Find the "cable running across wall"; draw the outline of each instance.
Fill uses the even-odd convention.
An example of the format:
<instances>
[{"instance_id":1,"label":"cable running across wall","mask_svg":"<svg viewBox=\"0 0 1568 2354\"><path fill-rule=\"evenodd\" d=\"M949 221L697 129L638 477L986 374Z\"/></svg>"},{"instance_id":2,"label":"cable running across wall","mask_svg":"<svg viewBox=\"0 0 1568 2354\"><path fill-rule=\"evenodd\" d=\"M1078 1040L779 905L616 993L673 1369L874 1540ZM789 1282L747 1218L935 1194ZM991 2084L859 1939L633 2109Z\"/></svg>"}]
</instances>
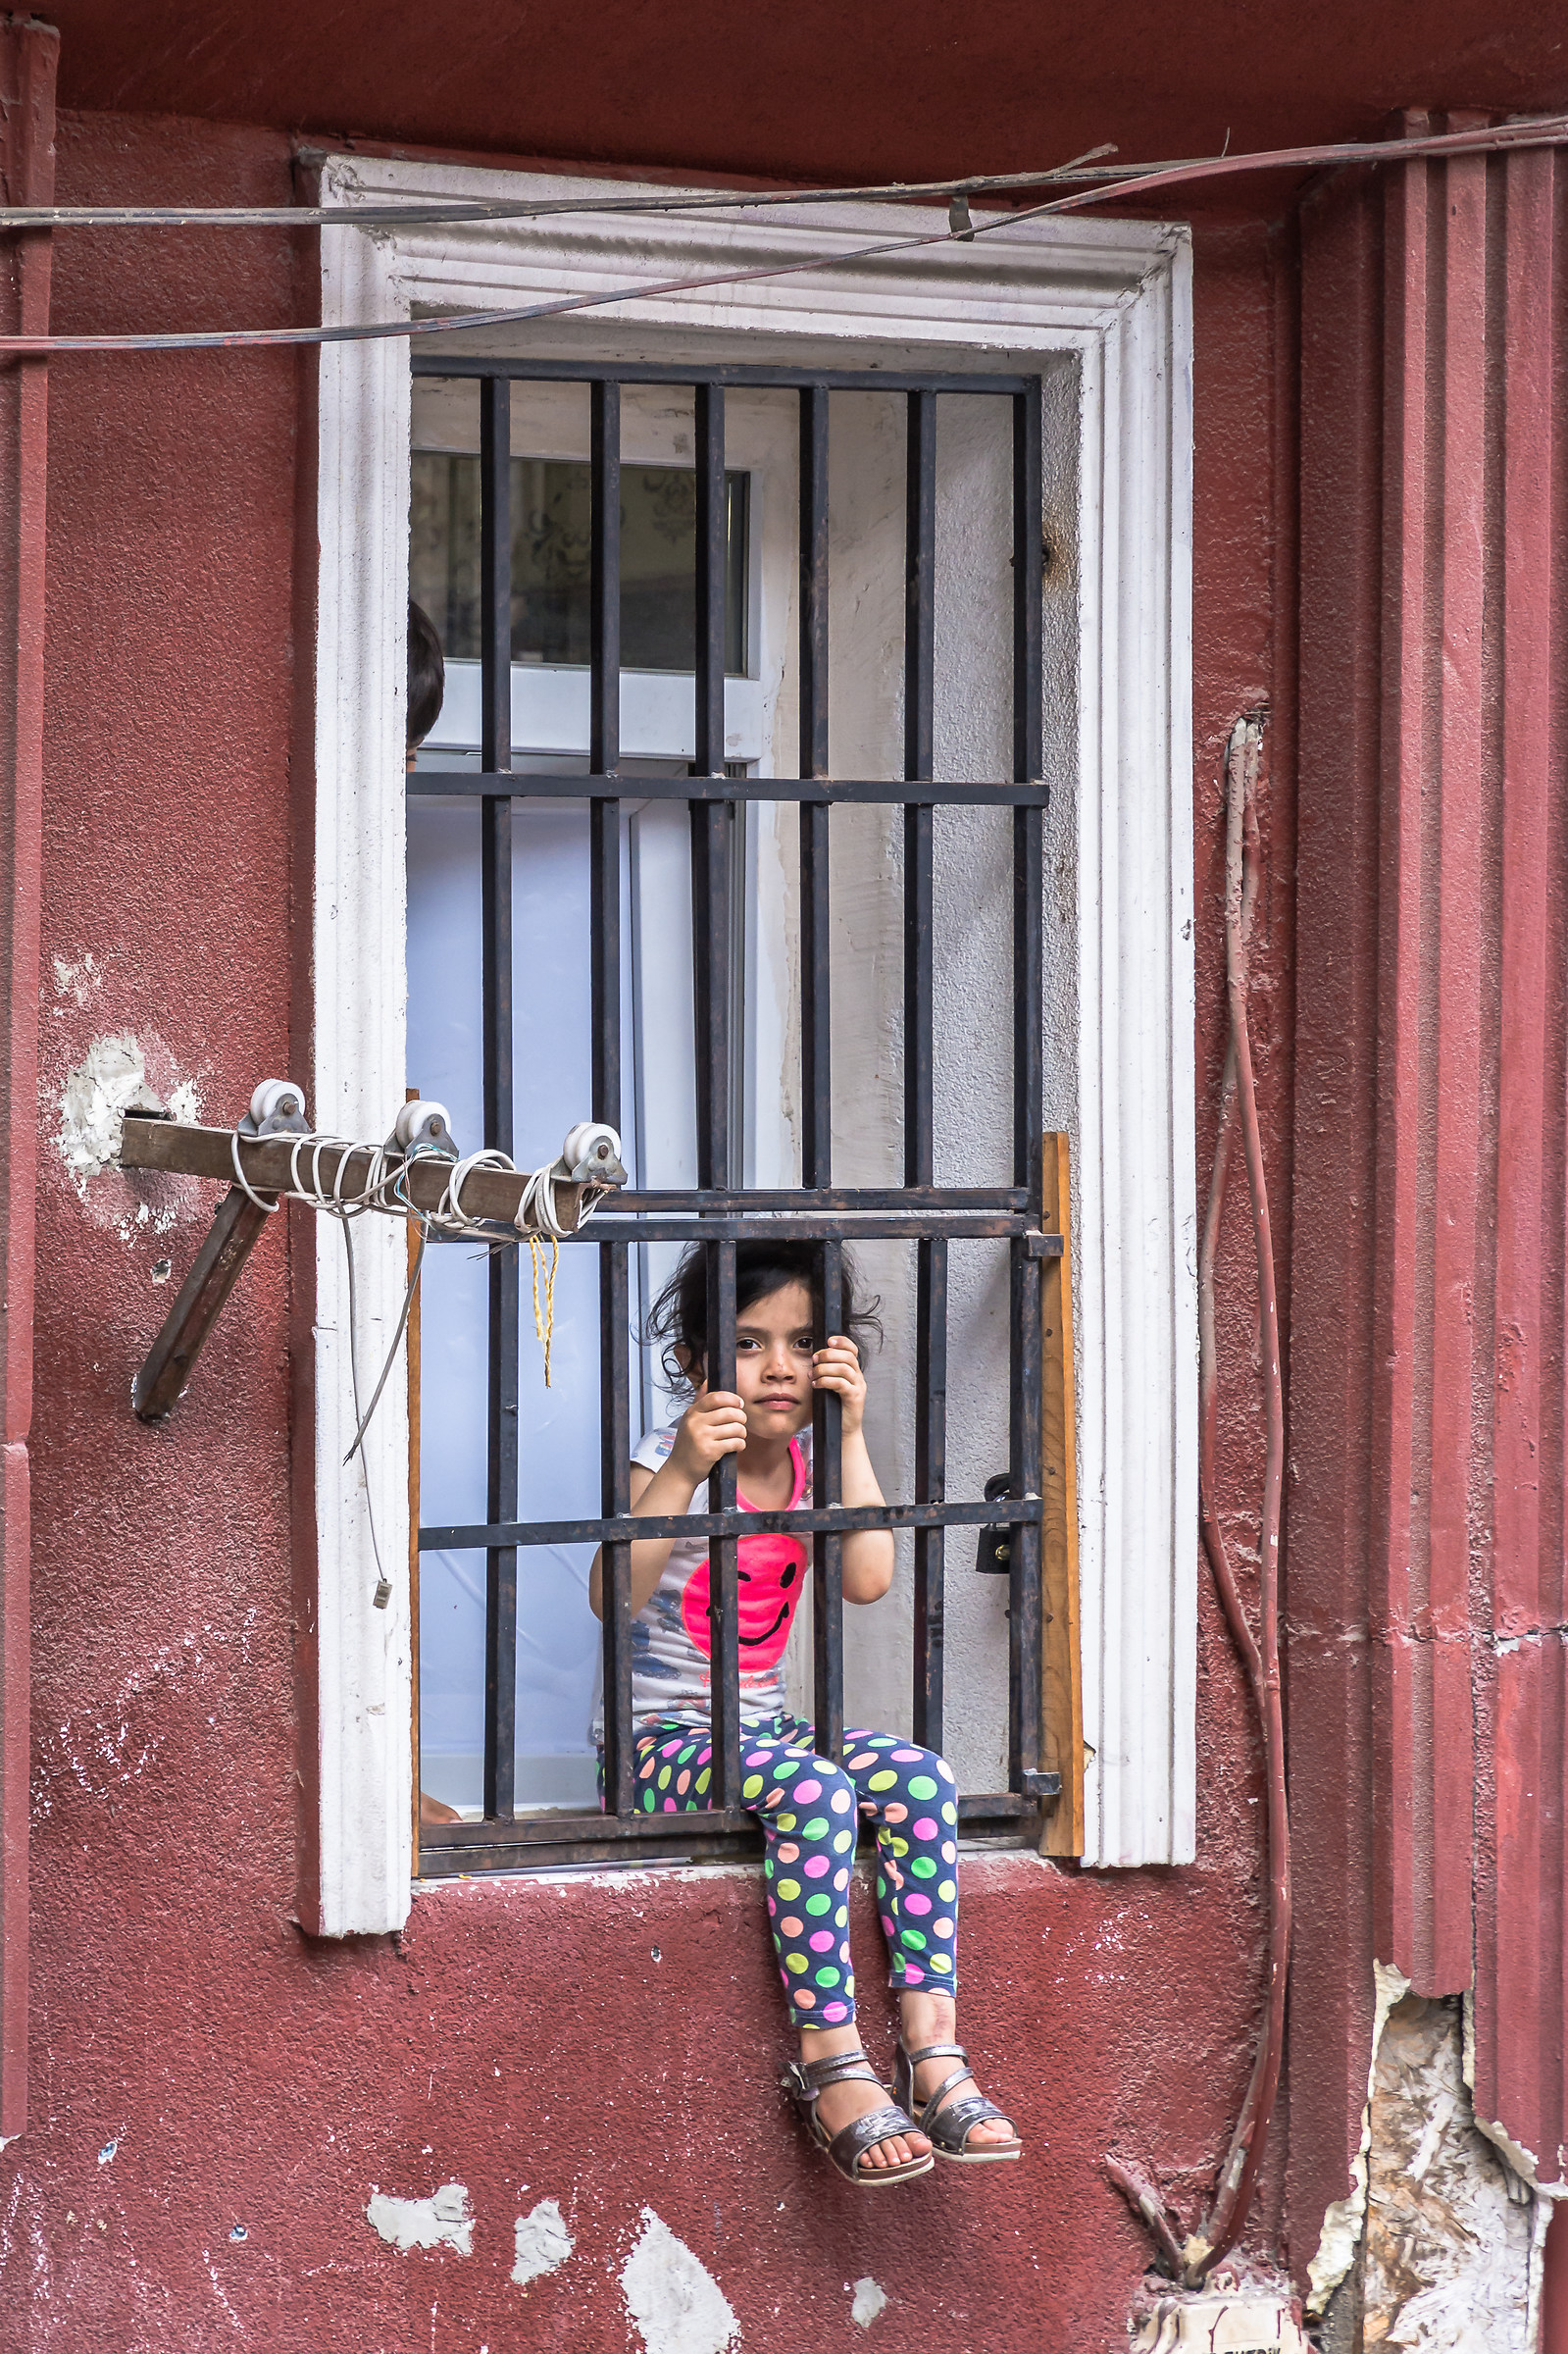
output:
<instances>
[{"instance_id":1,"label":"cable running across wall","mask_svg":"<svg viewBox=\"0 0 1568 2354\"><path fill-rule=\"evenodd\" d=\"M1299 147L1162 165L978 224L971 222L966 194L954 194L947 229L791 261L632 285L531 305L337 326L94 335L17 335L0 337L0 354L38 357L75 352L264 349L420 337L512 325L678 293L704 291L837 268L954 242L965 243L1046 217L1078 212L1116 195L1143 197L1203 179L1260 171L1331 168L1354 162L1405 162L1425 156L1478 155L1529 147L1568 144L1568 116L1557 116L1421 138ZM0 209L0 227L21 233L45 233L55 225L21 208ZM354 225L376 227L374 209L366 207ZM838 191L821 191L813 201L831 202ZM740 205L767 200L744 196L726 200ZM646 211L675 210L652 202Z\"/></svg>"}]
</instances>

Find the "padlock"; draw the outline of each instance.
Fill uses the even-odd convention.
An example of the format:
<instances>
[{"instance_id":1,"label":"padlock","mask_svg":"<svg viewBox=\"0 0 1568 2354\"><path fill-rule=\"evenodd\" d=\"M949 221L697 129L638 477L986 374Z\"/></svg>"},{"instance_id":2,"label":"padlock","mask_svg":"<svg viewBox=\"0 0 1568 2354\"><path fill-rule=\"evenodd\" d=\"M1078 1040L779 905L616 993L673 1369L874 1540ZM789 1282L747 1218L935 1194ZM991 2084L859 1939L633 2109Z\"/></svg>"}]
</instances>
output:
<instances>
[{"instance_id":1,"label":"padlock","mask_svg":"<svg viewBox=\"0 0 1568 2354\"><path fill-rule=\"evenodd\" d=\"M1010 1574L1012 1529L1008 1526L982 1526L979 1535L976 1567L979 1573L1004 1576ZM1000 1501L1010 1495L1011 1473L1004 1472L992 1476L986 1483L984 1494L987 1503Z\"/></svg>"}]
</instances>

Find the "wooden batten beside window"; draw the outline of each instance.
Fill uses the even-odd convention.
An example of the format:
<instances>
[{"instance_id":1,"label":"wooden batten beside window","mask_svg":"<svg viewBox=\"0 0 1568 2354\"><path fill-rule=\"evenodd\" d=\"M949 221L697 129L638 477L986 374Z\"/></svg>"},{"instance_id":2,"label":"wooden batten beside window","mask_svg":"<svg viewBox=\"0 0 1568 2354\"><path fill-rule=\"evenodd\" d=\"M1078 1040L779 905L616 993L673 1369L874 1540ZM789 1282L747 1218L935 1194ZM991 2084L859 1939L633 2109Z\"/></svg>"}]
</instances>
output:
<instances>
[{"instance_id":1,"label":"wooden batten beside window","mask_svg":"<svg viewBox=\"0 0 1568 2354\"><path fill-rule=\"evenodd\" d=\"M1041 1343L1042 1347L1041 1458L1044 1510L1041 1537L1042 1624L1043 1766L1061 1776L1061 1794L1046 1816L1040 1853L1058 1857L1082 1857L1085 1844L1084 1779L1086 1760L1082 1689L1072 1284L1070 1151L1067 1134L1046 1133L1042 1164L1042 1224L1062 1234L1062 1255L1042 1262Z\"/></svg>"}]
</instances>

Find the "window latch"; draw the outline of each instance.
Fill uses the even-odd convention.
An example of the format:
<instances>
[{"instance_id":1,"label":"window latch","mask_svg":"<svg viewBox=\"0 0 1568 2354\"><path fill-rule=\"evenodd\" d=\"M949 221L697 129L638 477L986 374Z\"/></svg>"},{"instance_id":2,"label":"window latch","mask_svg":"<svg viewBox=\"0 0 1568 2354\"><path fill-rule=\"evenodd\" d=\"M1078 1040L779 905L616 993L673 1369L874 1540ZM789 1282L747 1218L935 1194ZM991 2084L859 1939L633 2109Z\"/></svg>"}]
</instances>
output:
<instances>
[{"instance_id":1,"label":"window latch","mask_svg":"<svg viewBox=\"0 0 1568 2354\"><path fill-rule=\"evenodd\" d=\"M981 1527L975 1568L982 1574L1007 1576L1011 1572L1011 1529L1006 1525ZM983 1491L987 1504L1006 1498L1010 1491L1010 1473L1004 1472L988 1478Z\"/></svg>"}]
</instances>

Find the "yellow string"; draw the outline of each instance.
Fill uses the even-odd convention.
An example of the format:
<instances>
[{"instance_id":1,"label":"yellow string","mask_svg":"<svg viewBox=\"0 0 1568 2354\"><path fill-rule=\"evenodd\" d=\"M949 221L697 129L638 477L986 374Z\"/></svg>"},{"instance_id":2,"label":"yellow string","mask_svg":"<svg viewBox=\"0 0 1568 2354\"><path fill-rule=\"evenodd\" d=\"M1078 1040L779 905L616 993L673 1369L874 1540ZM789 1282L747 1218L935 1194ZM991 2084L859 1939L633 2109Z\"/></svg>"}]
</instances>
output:
<instances>
[{"instance_id":1,"label":"yellow string","mask_svg":"<svg viewBox=\"0 0 1568 2354\"><path fill-rule=\"evenodd\" d=\"M550 1258L545 1281L545 1292L542 1314L539 1292L542 1238L531 1230L527 1235L532 1269L532 1307L535 1332L543 1354L544 1386L551 1387L551 1356L553 1337L553 1297L559 1257L559 1240L550 1236Z\"/></svg>"}]
</instances>

